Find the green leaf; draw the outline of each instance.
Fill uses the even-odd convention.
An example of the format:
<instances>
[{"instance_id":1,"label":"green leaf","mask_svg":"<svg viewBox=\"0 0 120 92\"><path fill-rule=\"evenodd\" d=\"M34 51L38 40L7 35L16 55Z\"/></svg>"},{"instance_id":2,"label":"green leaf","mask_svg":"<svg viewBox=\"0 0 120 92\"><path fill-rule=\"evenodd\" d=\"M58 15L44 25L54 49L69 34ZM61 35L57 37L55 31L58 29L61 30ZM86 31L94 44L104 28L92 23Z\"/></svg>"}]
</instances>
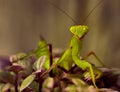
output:
<instances>
[{"instance_id":1,"label":"green leaf","mask_svg":"<svg viewBox=\"0 0 120 92\"><path fill-rule=\"evenodd\" d=\"M46 60L43 66L44 68L48 70L50 67L50 61L49 57L46 57Z\"/></svg>"},{"instance_id":2,"label":"green leaf","mask_svg":"<svg viewBox=\"0 0 120 92\"><path fill-rule=\"evenodd\" d=\"M30 88L33 89L33 92L39 92L39 83L35 81L34 81L30 84Z\"/></svg>"},{"instance_id":3,"label":"green leaf","mask_svg":"<svg viewBox=\"0 0 120 92\"><path fill-rule=\"evenodd\" d=\"M46 58L45 54L44 56L39 57L37 61L35 61L34 66L33 66L35 70L41 69L42 68L44 63L45 63L46 59Z\"/></svg>"},{"instance_id":4,"label":"green leaf","mask_svg":"<svg viewBox=\"0 0 120 92\"><path fill-rule=\"evenodd\" d=\"M39 41L37 50L36 51L36 55L38 59L40 56L49 54L49 50L47 46L48 46L46 42L47 41L42 40L40 41Z\"/></svg>"},{"instance_id":5,"label":"green leaf","mask_svg":"<svg viewBox=\"0 0 120 92\"><path fill-rule=\"evenodd\" d=\"M45 55L41 56L40 58L38 58L37 62L36 60L33 66L34 69L37 70L42 70L40 69L44 68L48 70L50 66L50 62L49 58Z\"/></svg>"},{"instance_id":6,"label":"green leaf","mask_svg":"<svg viewBox=\"0 0 120 92\"><path fill-rule=\"evenodd\" d=\"M41 48L46 46L47 44L45 40L40 40L38 43L38 48Z\"/></svg>"},{"instance_id":7,"label":"green leaf","mask_svg":"<svg viewBox=\"0 0 120 92\"><path fill-rule=\"evenodd\" d=\"M37 69L41 68L38 66L41 66L42 63L44 65L42 65L45 69L49 69L50 65L50 58L49 60L50 54L48 46L49 45L45 42L47 41L42 40L40 40L38 44L38 47L35 52L36 56L38 59L39 60L35 62L37 65ZM45 60L42 59L42 57L45 57ZM44 64L41 62L44 61ZM38 63L39 63L39 64L38 65ZM36 66L36 65L35 64L35 66Z\"/></svg>"},{"instance_id":8,"label":"green leaf","mask_svg":"<svg viewBox=\"0 0 120 92\"><path fill-rule=\"evenodd\" d=\"M30 75L24 79L20 87L20 92L31 84L35 78L35 76L36 75L32 74Z\"/></svg>"}]
</instances>

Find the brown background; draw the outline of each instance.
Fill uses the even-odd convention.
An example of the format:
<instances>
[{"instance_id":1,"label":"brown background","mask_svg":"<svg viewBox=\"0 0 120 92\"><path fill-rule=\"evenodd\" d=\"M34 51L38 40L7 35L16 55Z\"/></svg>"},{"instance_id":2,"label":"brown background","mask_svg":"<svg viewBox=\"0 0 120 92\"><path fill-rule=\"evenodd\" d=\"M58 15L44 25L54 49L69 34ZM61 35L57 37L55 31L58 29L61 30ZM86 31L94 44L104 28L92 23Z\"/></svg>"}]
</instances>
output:
<instances>
[{"instance_id":1,"label":"brown background","mask_svg":"<svg viewBox=\"0 0 120 92\"><path fill-rule=\"evenodd\" d=\"M30 50L34 49L37 45L40 35L44 37L49 43L52 43L54 48L59 48L63 50L68 46L71 36L71 32L70 34L69 29L71 25L75 25L71 19L59 10L52 5L46 0L0 0L0 55L5 55L9 56L9 55L21 52L27 52ZM88 51L93 51L104 61L107 66L112 67L120 67L120 0L102 0L102 3L98 6L96 8L87 19L83 24L89 25L90 31L87 35L84 40L83 53L81 54L85 55ZM92 9L96 6L99 1L100 0L51 0L53 3L65 11L71 16L80 24L86 17ZM95 60L92 56L91 60Z\"/></svg>"}]
</instances>

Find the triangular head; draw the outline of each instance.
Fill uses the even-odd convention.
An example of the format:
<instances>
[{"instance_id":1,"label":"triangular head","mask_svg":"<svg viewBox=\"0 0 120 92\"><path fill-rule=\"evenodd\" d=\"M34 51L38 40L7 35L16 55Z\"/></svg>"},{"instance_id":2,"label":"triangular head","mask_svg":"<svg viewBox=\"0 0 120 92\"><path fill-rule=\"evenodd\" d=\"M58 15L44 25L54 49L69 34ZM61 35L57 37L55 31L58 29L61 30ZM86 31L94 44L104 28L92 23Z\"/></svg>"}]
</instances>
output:
<instances>
[{"instance_id":1,"label":"triangular head","mask_svg":"<svg viewBox=\"0 0 120 92\"><path fill-rule=\"evenodd\" d=\"M88 26L82 25L76 25L78 26L73 26L70 28L71 34L72 32L74 36L75 35L78 39L82 39L88 31Z\"/></svg>"}]
</instances>

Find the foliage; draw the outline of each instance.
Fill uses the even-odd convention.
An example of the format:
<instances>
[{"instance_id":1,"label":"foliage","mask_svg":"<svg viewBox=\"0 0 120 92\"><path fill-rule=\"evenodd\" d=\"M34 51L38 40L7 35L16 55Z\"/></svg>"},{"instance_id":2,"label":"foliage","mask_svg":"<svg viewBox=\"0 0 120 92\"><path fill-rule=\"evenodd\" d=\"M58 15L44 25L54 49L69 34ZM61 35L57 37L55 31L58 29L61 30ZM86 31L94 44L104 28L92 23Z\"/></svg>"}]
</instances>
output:
<instances>
[{"instance_id":1,"label":"foliage","mask_svg":"<svg viewBox=\"0 0 120 92\"><path fill-rule=\"evenodd\" d=\"M56 58L56 54L59 54L57 53L53 53L52 50L52 46L49 44L44 40L43 39L38 42L38 47L34 50L27 53L19 53L15 55L10 56L10 63L12 63L4 68L5 69L0 70L0 92L90 92L91 89L92 91L93 92L103 92L94 87L96 87L96 85L101 88L101 85L97 85L97 83L105 84L99 80L103 77L99 76L97 77L100 77L96 79L96 77L94 73L99 74L99 69L92 64L87 62L86 60L80 59L80 55L77 53L80 53L81 49L81 40L76 39L76 37L83 37L83 35L84 35L82 31L78 32L75 31L75 33L71 41L70 46L60 57L60 54ZM72 33L74 33L73 27L72 29ZM86 32L86 28L85 30L81 29ZM79 34L79 36L75 36L78 34ZM83 26L84 28L86 27L84 26ZM78 45L79 43L80 47ZM77 58L76 56L77 54Z\"/></svg>"}]
</instances>

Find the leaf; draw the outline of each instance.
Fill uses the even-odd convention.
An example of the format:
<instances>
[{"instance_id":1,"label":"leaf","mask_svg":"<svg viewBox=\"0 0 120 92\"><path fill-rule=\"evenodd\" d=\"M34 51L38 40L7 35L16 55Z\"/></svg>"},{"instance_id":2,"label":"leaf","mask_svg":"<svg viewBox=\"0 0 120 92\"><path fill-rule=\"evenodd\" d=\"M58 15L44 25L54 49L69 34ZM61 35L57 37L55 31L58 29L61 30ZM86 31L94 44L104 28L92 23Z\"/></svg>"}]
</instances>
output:
<instances>
[{"instance_id":1,"label":"leaf","mask_svg":"<svg viewBox=\"0 0 120 92\"><path fill-rule=\"evenodd\" d=\"M50 65L50 61L49 56L50 58L50 52L48 47L48 43L47 45L46 41L43 40L39 41L38 46L38 47L35 52L36 56L38 59L37 63L41 63L37 65L40 65L41 66L42 61L44 61L44 64L42 65L45 69L49 69ZM40 59L42 58L40 57L45 57L45 60ZM37 69L38 69L38 68L37 67Z\"/></svg>"},{"instance_id":2,"label":"leaf","mask_svg":"<svg viewBox=\"0 0 120 92\"><path fill-rule=\"evenodd\" d=\"M88 86L84 81L79 78L72 78L72 82L77 86L80 86L85 87L83 86Z\"/></svg>"},{"instance_id":3,"label":"leaf","mask_svg":"<svg viewBox=\"0 0 120 92\"><path fill-rule=\"evenodd\" d=\"M37 81L33 81L30 85L30 87L33 91L34 92L39 92L39 83Z\"/></svg>"},{"instance_id":4,"label":"leaf","mask_svg":"<svg viewBox=\"0 0 120 92\"><path fill-rule=\"evenodd\" d=\"M7 83L3 85L2 86L2 87L0 91L1 92L7 92L8 90L9 89L13 87L8 83ZM1 84L0 83L0 85L1 85Z\"/></svg>"},{"instance_id":5,"label":"leaf","mask_svg":"<svg viewBox=\"0 0 120 92\"><path fill-rule=\"evenodd\" d=\"M48 70L50 67L50 61L48 57L46 57L46 60L43 66L44 68Z\"/></svg>"},{"instance_id":6,"label":"leaf","mask_svg":"<svg viewBox=\"0 0 120 92\"><path fill-rule=\"evenodd\" d=\"M70 85L68 86L63 90L66 92L77 92L76 88L77 89L78 88L74 85Z\"/></svg>"},{"instance_id":7,"label":"leaf","mask_svg":"<svg viewBox=\"0 0 120 92\"><path fill-rule=\"evenodd\" d=\"M89 86L90 85L87 85L84 81L79 78L72 78L72 81L76 87L76 90L78 90L74 92L98 92L96 91L87 91Z\"/></svg>"},{"instance_id":8,"label":"leaf","mask_svg":"<svg viewBox=\"0 0 120 92\"><path fill-rule=\"evenodd\" d=\"M20 87L20 92L31 84L35 78L35 76L36 75L32 74L30 75L24 79Z\"/></svg>"},{"instance_id":9,"label":"leaf","mask_svg":"<svg viewBox=\"0 0 120 92\"><path fill-rule=\"evenodd\" d=\"M47 88L52 89L54 85L54 79L50 77L49 77L45 79L43 83L43 88Z\"/></svg>"},{"instance_id":10,"label":"leaf","mask_svg":"<svg viewBox=\"0 0 120 92\"><path fill-rule=\"evenodd\" d=\"M39 57L37 61L35 61L34 66L33 66L35 70L41 69L46 60L46 56L45 55L40 57Z\"/></svg>"},{"instance_id":11,"label":"leaf","mask_svg":"<svg viewBox=\"0 0 120 92\"><path fill-rule=\"evenodd\" d=\"M26 68L24 68L24 67L18 64L15 64L15 63L11 66L9 66L11 67L7 70L12 71L17 74L18 73Z\"/></svg>"},{"instance_id":12,"label":"leaf","mask_svg":"<svg viewBox=\"0 0 120 92\"><path fill-rule=\"evenodd\" d=\"M10 61L11 63L15 63L19 61L20 60L24 59L27 55L26 53L17 53L19 54L11 55L10 57Z\"/></svg>"},{"instance_id":13,"label":"leaf","mask_svg":"<svg viewBox=\"0 0 120 92\"><path fill-rule=\"evenodd\" d=\"M47 46L48 46L46 42L47 41L42 40L40 42L39 40L38 47L35 52L36 52L36 53L37 58L41 57L40 56L49 54L49 50Z\"/></svg>"},{"instance_id":14,"label":"leaf","mask_svg":"<svg viewBox=\"0 0 120 92\"><path fill-rule=\"evenodd\" d=\"M14 84L14 76L11 72L5 71L0 71L0 83L7 83Z\"/></svg>"}]
</instances>

